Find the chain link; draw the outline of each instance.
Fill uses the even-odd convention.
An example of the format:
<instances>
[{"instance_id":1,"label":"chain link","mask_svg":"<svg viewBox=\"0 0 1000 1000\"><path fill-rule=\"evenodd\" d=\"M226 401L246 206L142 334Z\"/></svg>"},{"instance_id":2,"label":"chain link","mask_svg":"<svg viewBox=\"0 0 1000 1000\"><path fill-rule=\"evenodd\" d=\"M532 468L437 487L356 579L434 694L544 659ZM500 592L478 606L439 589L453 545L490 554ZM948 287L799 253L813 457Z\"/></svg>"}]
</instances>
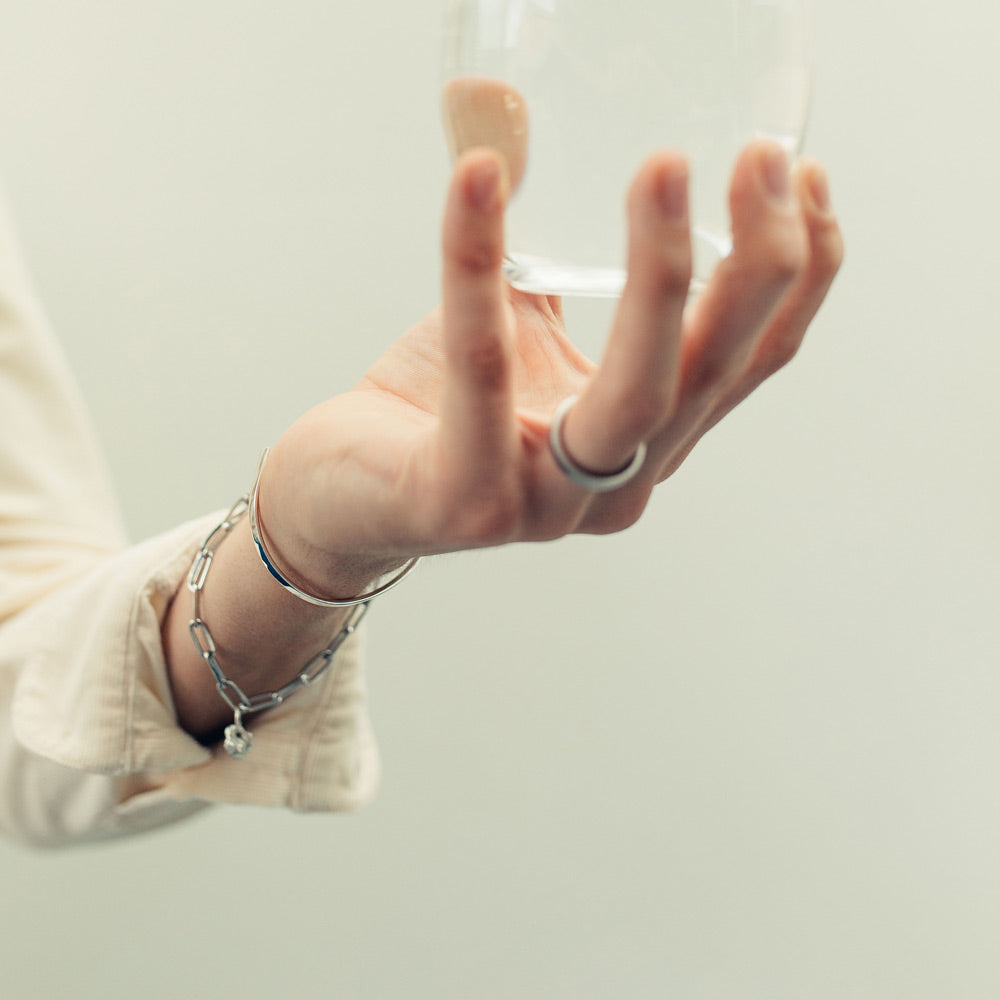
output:
<instances>
[{"instance_id":1,"label":"chain link","mask_svg":"<svg viewBox=\"0 0 1000 1000\"><path fill-rule=\"evenodd\" d=\"M356 630L368 610L370 601L364 601L353 608L346 622L327 647L318 653L305 664L297 677L276 691L249 696L233 681L226 676L217 658L217 647L208 626L200 616L200 601L216 550L249 510L250 498L248 493L234 503L222 522L208 535L195 557L188 578L187 586L193 595L193 616L189 623L189 631L199 655L209 667L216 682L217 690L234 714L234 723L226 728L224 746L229 755L238 759L248 754L253 737L242 725L243 716L280 705L297 690L316 681L331 663L337 650Z\"/></svg>"}]
</instances>

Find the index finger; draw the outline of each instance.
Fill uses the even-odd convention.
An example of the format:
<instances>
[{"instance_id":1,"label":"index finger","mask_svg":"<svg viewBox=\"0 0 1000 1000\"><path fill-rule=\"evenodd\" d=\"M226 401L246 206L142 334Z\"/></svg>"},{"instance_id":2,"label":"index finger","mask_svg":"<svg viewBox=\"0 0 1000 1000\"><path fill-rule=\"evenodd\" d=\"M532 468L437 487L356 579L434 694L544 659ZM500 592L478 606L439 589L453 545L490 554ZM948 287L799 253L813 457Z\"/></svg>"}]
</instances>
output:
<instances>
[{"instance_id":1,"label":"index finger","mask_svg":"<svg viewBox=\"0 0 1000 1000\"><path fill-rule=\"evenodd\" d=\"M457 163L447 201L443 231L443 332L446 370L441 409L441 432L446 449L470 475L487 476L501 458L510 456L517 440L513 401L512 338L510 315L502 273L503 247L503 216L507 187L501 160L489 150L474 150L464 155Z\"/></svg>"}]
</instances>

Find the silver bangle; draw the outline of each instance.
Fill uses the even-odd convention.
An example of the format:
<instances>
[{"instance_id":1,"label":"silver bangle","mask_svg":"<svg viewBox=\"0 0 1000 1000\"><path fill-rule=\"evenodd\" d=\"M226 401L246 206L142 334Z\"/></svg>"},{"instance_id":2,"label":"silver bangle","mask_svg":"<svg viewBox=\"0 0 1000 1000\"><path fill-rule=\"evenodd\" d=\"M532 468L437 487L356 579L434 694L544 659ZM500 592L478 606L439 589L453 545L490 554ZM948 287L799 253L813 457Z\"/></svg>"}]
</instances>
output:
<instances>
[{"instance_id":1,"label":"silver bangle","mask_svg":"<svg viewBox=\"0 0 1000 1000\"><path fill-rule=\"evenodd\" d=\"M332 608L353 606L362 604L392 589L412 571L420 560L420 556L412 558L387 582L359 596L345 599L330 599L311 594L290 582L276 566L263 541L263 533L259 518L259 490L263 469L271 448L264 448L260 457L254 481L249 496L249 522L252 539L259 557L271 575L286 591L299 599L315 606Z\"/></svg>"},{"instance_id":2,"label":"silver bangle","mask_svg":"<svg viewBox=\"0 0 1000 1000\"><path fill-rule=\"evenodd\" d=\"M192 618L189 623L189 630L195 647L212 672L218 692L234 713L234 722L224 730L224 749L233 759L243 759L252 746L252 734L243 726L243 717L279 705L297 690L314 682L329 666L336 652L346 639L353 634L370 607L366 601L356 607L340 630L326 647L304 665L295 679L276 691L250 697L233 681L226 676L217 658L217 648L208 626L200 616L200 597L208 577L215 551L249 510L249 495L244 495L233 506L222 521L205 539L194 560L188 578L187 586L194 596Z\"/></svg>"},{"instance_id":3,"label":"silver bangle","mask_svg":"<svg viewBox=\"0 0 1000 1000\"><path fill-rule=\"evenodd\" d=\"M549 441L550 450L558 467L573 483L593 492L606 492L615 490L624 485L637 475L646 459L647 447L644 441L640 443L628 464L619 471L606 474L595 473L579 465L569 454L563 441L563 423L572 406L577 402L578 396L573 395L563 400L557 409L550 424Z\"/></svg>"}]
</instances>

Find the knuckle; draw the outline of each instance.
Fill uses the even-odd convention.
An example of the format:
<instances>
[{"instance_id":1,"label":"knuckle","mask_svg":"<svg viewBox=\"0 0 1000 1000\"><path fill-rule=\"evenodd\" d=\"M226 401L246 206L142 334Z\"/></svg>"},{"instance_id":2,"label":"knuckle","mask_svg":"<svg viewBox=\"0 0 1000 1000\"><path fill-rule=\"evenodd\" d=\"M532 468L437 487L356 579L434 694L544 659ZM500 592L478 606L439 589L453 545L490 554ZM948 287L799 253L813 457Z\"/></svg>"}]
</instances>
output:
<instances>
[{"instance_id":1,"label":"knuckle","mask_svg":"<svg viewBox=\"0 0 1000 1000\"><path fill-rule=\"evenodd\" d=\"M535 511L530 533L525 540L537 542L555 541L578 531L586 511L586 504L570 508L564 508Z\"/></svg>"},{"instance_id":2,"label":"knuckle","mask_svg":"<svg viewBox=\"0 0 1000 1000\"><path fill-rule=\"evenodd\" d=\"M697 364L692 365L687 381L687 387L691 396L698 399L720 395L733 378L732 368L728 360L713 356L699 360Z\"/></svg>"},{"instance_id":3,"label":"knuckle","mask_svg":"<svg viewBox=\"0 0 1000 1000\"><path fill-rule=\"evenodd\" d=\"M785 238L776 241L764 259L764 276L774 283L782 285L791 283L802 271L806 265L807 257L806 247L804 241L799 239Z\"/></svg>"},{"instance_id":4,"label":"knuckle","mask_svg":"<svg viewBox=\"0 0 1000 1000\"><path fill-rule=\"evenodd\" d=\"M483 547L501 545L517 537L521 521L521 505L518 496L512 491L495 488L479 488L463 497L460 502L453 505L446 519L446 531L463 547Z\"/></svg>"},{"instance_id":5,"label":"knuckle","mask_svg":"<svg viewBox=\"0 0 1000 1000\"><path fill-rule=\"evenodd\" d=\"M486 390L495 390L503 388L507 382L509 366L507 352L504 344L497 339L484 337L480 342L466 346L462 352L461 364L469 378L480 388Z\"/></svg>"},{"instance_id":6,"label":"knuckle","mask_svg":"<svg viewBox=\"0 0 1000 1000\"><path fill-rule=\"evenodd\" d=\"M714 345L693 357L685 377L685 391L697 400L711 399L725 393L746 367L748 345L728 346L723 342Z\"/></svg>"},{"instance_id":7,"label":"knuckle","mask_svg":"<svg viewBox=\"0 0 1000 1000\"><path fill-rule=\"evenodd\" d=\"M464 237L453 242L450 248L450 255L455 264L461 269L474 275L489 274L499 268L502 262L502 246L494 240L484 237L476 239Z\"/></svg>"},{"instance_id":8,"label":"knuckle","mask_svg":"<svg viewBox=\"0 0 1000 1000\"><path fill-rule=\"evenodd\" d=\"M659 282L661 293L666 297L671 298L687 295L693 275L693 267L692 256L689 248L685 246L668 249L663 256Z\"/></svg>"},{"instance_id":9,"label":"knuckle","mask_svg":"<svg viewBox=\"0 0 1000 1000\"><path fill-rule=\"evenodd\" d=\"M832 278L840 269L843 264L845 253L844 241L839 227L834 223L817 239L814 248L814 257L817 267L822 274Z\"/></svg>"},{"instance_id":10,"label":"knuckle","mask_svg":"<svg viewBox=\"0 0 1000 1000\"><path fill-rule=\"evenodd\" d=\"M614 439L622 441L626 448L640 440L644 440L657 428L667 421L672 413L675 403L676 394L672 386L652 387L640 393L634 393L626 397L615 409L613 418L609 422L609 432Z\"/></svg>"},{"instance_id":11,"label":"knuckle","mask_svg":"<svg viewBox=\"0 0 1000 1000\"><path fill-rule=\"evenodd\" d=\"M686 231L682 234L658 231L657 233L633 237L629 255L629 280L635 282L648 294L664 299L672 299L687 295L693 274L693 265L691 245Z\"/></svg>"},{"instance_id":12,"label":"knuckle","mask_svg":"<svg viewBox=\"0 0 1000 1000\"><path fill-rule=\"evenodd\" d=\"M809 249L803 227L797 225L781 227L764 234L749 248L743 259L747 275L762 286L780 288L789 284L806 269L809 259Z\"/></svg>"},{"instance_id":13,"label":"knuckle","mask_svg":"<svg viewBox=\"0 0 1000 1000\"><path fill-rule=\"evenodd\" d=\"M611 495L599 518L594 525L592 533L600 535L608 535L618 533L633 527L641 518L648 504L651 488L646 488L624 491Z\"/></svg>"},{"instance_id":14,"label":"knuckle","mask_svg":"<svg viewBox=\"0 0 1000 1000\"><path fill-rule=\"evenodd\" d=\"M766 377L775 373L790 363L798 353L802 343L803 337L790 335L776 340L774 344L770 346L764 360L762 376Z\"/></svg>"}]
</instances>

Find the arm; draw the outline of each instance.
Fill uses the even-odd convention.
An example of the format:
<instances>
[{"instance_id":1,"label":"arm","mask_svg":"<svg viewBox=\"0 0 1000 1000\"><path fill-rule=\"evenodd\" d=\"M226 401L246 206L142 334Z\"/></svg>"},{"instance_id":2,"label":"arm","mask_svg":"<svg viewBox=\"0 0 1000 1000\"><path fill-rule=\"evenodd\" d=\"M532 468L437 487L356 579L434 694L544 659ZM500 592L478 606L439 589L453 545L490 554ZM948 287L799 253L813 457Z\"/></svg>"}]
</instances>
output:
<instances>
[{"instance_id":1,"label":"arm","mask_svg":"<svg viewBox=\"0 0 1000 1000\"><path fill-rule=\"evenodd\" d=\"M354 808L372 795L378 763L366 715L359 642L353 639L339 654L336 674L294 702L291 713L274 712L265 724L265 751L230 775L228 758L216 755L178 725L160 637L161 625L174 593L191 598L183 586L195 551L219 516L215 514L129 548L104 462L71 372L37 302L0 200L0 833L38 845L57 845L132 833L181 819L212 801L251 802L306 810ZM202 700L214 710L223 704L212 688ZM280 612L280 591L267 612ZM232 606L248 607L242 591ZM199 679L208 673L199 659Z\"/></svg>"},{"instance_id":2,"label":"arm","mask_svg":"<svg viewBox=\"0 0 1000 1000\"><path fill-rule=\"evenodd\" d=\"M657 483L670 476L702 435L795 353L839 266L842 250L821 167L807 162L792 178L781 150L763 143L749 147L736 166L731 193L734 248L698 301L688 306L690 254L685 163L669 153L648 160L629 193L629 278L600 367L581 356L565 333L558 300L510 291L501 275L506 186L499 160L483 150L465 155L456 169L447 203L443 230L444 282L442 306L410 331L374 365L355 389L308 412L279 441L264 471L260 492L262 514L280 559L312 593L342 597L363 592L374 577L414 557L517 541L547 540L572 532L610 533L637 520ZM316 608L284 593L259 562L243 522L219 550L203 607L228 675L250 694L273 690L288 681L340 626L344 612ZM231 719L188 635L191 595L177 595L163 630L175 695L185 727L203 736ZM564 444L579 464L596 471L622 468L642 441L649 447L641 474L615 493L592 493L570 482L557 467L546 441L552 412L570 394L580 395L564 426Z\"/></svg>"},{"instance_id":3,"label":"arm","mask_svg":"<svg viewBox=\"0 0 1000 1000\"><path fill-rule=\"evenodd\" d=\"M768 147L754 146L739 160L731 192L735 249L697 302L686 304L690 257L684 164L674 155L654 156L640 171L629 195L631 230L629 279L600 367L583 358L566 335L558 301L509 291L501 278L502 223L506 192L499 162L488 153L467 153L457 167L444 214L444 303L378 360L355 389L308 412L278 441L261 483L261 509L280 562L314 593L345 597L366 589L372 578L417 556L581 532L610 533L635 523L656 485L672 473L704 432L794 354L837 269L842 249L818 165L805 165L790 185L785 162ZM187 631L193 605L184 584L194 552L217 519L208 519L132 550L111 556L105 540L79 564L56 561L62 587L46 599L34 594L0 634L0 698L14 699L18 738L0 731L0 822L24 837L51 843L126 833L182 817L206 801L242 801L305 808L350 808L371 795L377 768L366 717L356 641L344 647L330 676L260 719L262 742L248 761L233 761L206 744L231 717ZM339 629L344 612L315 608L284 593L260 565L242 522L219 549L202 607L227 674L251 695L283 686ZM566 479L547 446L548 425L560 399L580 396L565 422L563 443L578 463L596 472L620 468L644 441L649 454L639 476L614 493L591 493Z\"/></svg>"}]
</instances>

